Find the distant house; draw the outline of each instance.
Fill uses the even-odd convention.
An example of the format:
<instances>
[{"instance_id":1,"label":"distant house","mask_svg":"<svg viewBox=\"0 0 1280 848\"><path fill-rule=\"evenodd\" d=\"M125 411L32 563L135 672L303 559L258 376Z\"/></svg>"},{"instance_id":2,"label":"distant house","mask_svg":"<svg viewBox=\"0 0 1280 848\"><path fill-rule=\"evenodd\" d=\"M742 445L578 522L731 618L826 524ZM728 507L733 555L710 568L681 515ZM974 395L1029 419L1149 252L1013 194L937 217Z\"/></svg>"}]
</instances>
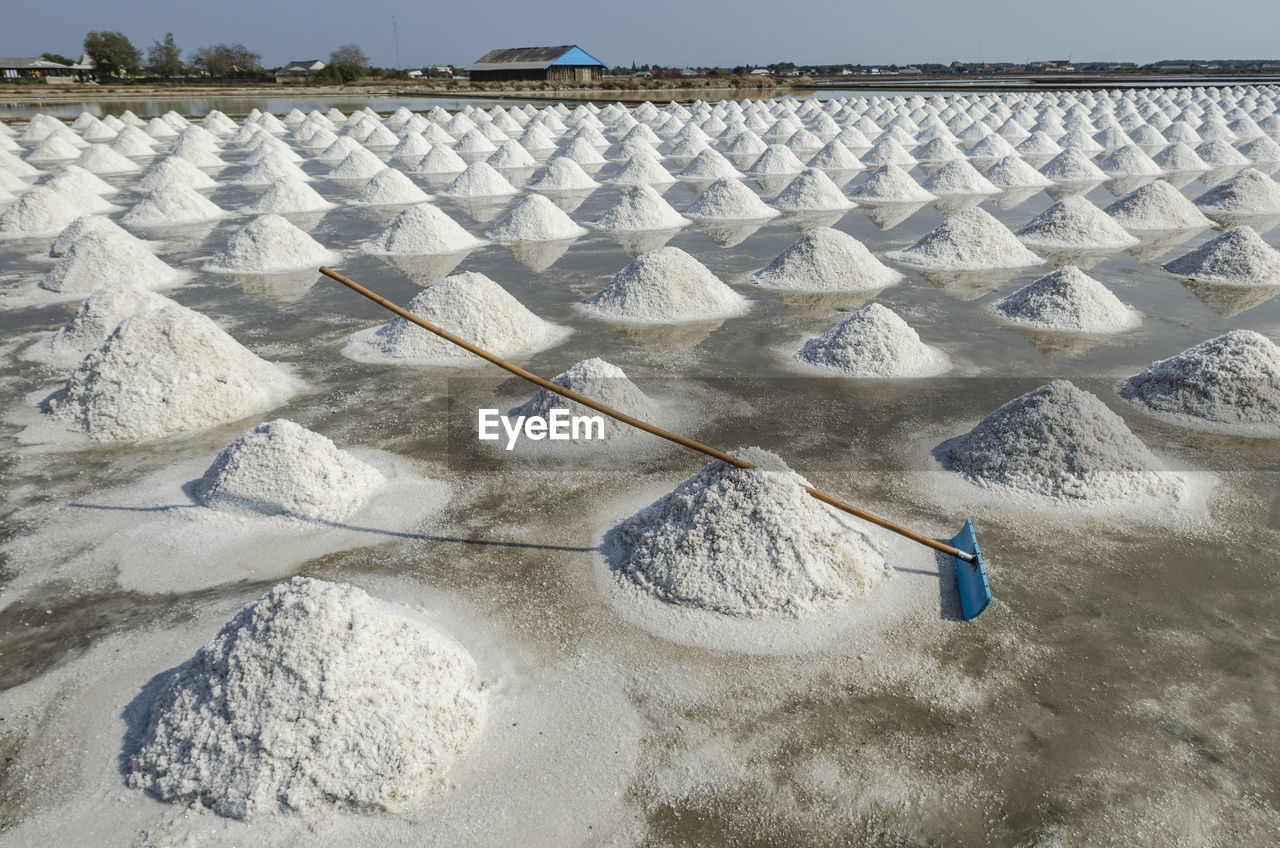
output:
<instances>
[{"instance_id":1,"label":"distant house","mask_svg":"<svg viewBox=\"0 0 1280 848\"><path fill-rule=\"evenodd\" d=\"M751 71L749 75L756 76L770 76L773 74L770 70L763 68L756 68Z\"/></svg>"},{"instance_id":2,"label":"distant house","mask_svg":"<svg viewBox=\"0 0 1280 848\"><path fill-rule=\"evenodd\" d=\"M7 81L30 80L41 80L47 82L73 82L76 76L73 66L68 66L40 57L23 57L19 58L0 58L0 79Z\"/></svg>"},{"instance_id":3,"label":"distant house","mask_svg":"<svg viewBox=\"0 0 1280 848\"><path fill-rule=\"evenodd\" d=\"M466 68L471 80L479 82L500 81L539 81L568 83L601 81L605 64L575 45L552 47L534 47L503 49L490 51Z\"/></svg>"},{"instance_id":4,"label":"distant house","mask_svg":"<svg viewBox=\"0 0 1280 848\"><path fill-rule=\"evenodd\" d=\"M292 61L275 73L277 83L300 83L326 67L326 63L318 59L298 60Z\"/></svg>"}]
</instances>

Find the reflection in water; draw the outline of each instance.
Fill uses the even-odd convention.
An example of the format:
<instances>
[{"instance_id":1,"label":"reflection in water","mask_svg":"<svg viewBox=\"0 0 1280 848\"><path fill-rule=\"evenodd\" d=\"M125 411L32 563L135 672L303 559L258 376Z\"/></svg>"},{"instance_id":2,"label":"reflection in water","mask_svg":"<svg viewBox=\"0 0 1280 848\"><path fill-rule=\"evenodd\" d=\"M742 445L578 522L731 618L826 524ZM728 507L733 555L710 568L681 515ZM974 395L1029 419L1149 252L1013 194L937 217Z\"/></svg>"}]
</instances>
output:
<instances>
[{"instance_id":1,"label":"reflection in water","mask_svg":"<svg viewBox=\"0 0 1280 848\"><path fill-rule=\"evenodd\" d=\"M470 249L454 253L431 255L392 255L378 254L380 258L413 282L425 286L437 282L450 274L469 254Z\"/></svg>"},{"instance_id":2,"label":"reflection in water","mask_svg":"<svg viewBox=\"0 0 1280 848\"><path fill-rule=\"evenodd\" d=\"M1280 293L1280 287L1272 286L1234 286L1182 279L1181 283L1203 303L1220 316L1229 318L1267 302Z\"/></svg>"},{"instance_id":3,"label":"reflection in water","mask_svg":"<svg viewBox=\"0 0 1280 848\"><path fill-rule=\"evenodd\" d=\"M924 203L874 203L863 201L858 201L858 209L865 214L878 229L888 230L907 220L925 205Z\"/></svg>"},{"instance_id":4,"label":"reflection in water","mask_svg":"<svg viewBox=\"0 0 1280 848\"><path fill-rule=\"evenodd\" d=\"M609 326L622 337L632 344L639 346L655 346L692 347L703 341L724 322L720 320L674 324L616 323L610 322Z\"/></svg>"},{"instance_id":5,"label":"reflection in water","mask_svg":"<svg viewBox=\"0 0 1280 848\"><path fill-rule=\"evenodd\" d=\"M618 245L625 252L632 257L636 257L640 255L662 247L674 237L682 228L651 231L612 231L606 232Z\"/></svg>"},{"instance_id":6,"label":"reflection in water","mask_svg":"<svg viewBox=\"0 0 1280 848\"><path fill-rule=\"evenodd\" d=\"M1187 241L1200 232L1204 228L1195 228L1186 230L1166 231L1131 231L1133 235L1141 240L1141 244L1125 251L1138 262L1152 262L1166 253L1172 248Z\"/></svg>"},{"instance_id":7,"label":"reflection in water","mask_svg":"<svg viewBox=\"0 0 1280 848\"><path fill-rule=\"evenodd\" d=\"M696 226L719 247L732 247L740 244L762 227L765 220L749 221L717 221L705 219L695 221Z\"/></svg>"},{"instance_id":8,"label":"reflection in water","mask_svg":"<svg viewBox=\"0 0 1280 848\"><path fill-rule=\"evenodd\" d=\"M1100 345L1107 343L1113 337L1091 334L1068 333L1039 330L1023 327L1015 327L1018 333L1024 337L1028 343L1046 358L1053 360L1073 359Z\"/></svg>"},{"instance_id":9,"label":"reflection in water","mask_svg":"<svg viewBox=\"0 0 1280 848\"><path fill-rule=\"evenodd\" d=\"M247 294L270 297L278 301L291 302L301 299L321 278L315 270L307 270L278 274L227 274L218 275Z\"/></svg>"},{"instance_id":10,"label":"reflection in water","mask_svg":"<svg viewBox=\"0 0 1280 848\"><path fill-rule=\"evenodd\" d=\"M989 197L986 195L950 195L939 197L931 202L932 206L946 217L976 206Z\"/></svg>"},{"instance_id":11,"label":"reflection in water","mask_svg":"<svg viewBox=\"0 0 1280 848\"><path fill-rule=\"evenodd\" d=\"M784 213L783 220L793 229L802 234L814 229L833 226L847 214L847 211L821 211L790 213Z\"/></svg>"},{"instance_id":12,"label":"reflection in water","mask_svg":"<svg viewBox=\"0 0 1280 848\"><path fill-rule=\"evenodd\" d=\"M999 289L1019 269L991 269L964 271L917 270L920 276L936 288L963 301L974 300Z\"/></svg>"},{"instance_id":13,"label":"reflection in water","mask_svg":"<svg viewBox=\"0 0 1280 848\"><path fill-rule=\"evenodd\" d=\"M808 292L781 290L770 290L779 300L792 310L803 312L850 311L857 309L874 299L883 289L864 291L826 292Z\"/></svg>"},{"instance_id":14,"label":"reflection in water","mask_svg":"<svg viewBox=\"0 0 1280 848\"><path fill-rule=\"evenodd\" d=\"M1215 212L1208 213L1218 226L1214 229L1221 231L1237 226L1249 226L1260 234L1266 233L1280 223L1280 215L1250 214L1243 214L1227 212Z\"/></svg>"},{"instance_id":15,"label":"reflection in water","mask_svg":"<svg viewBox=\"0 0 1280 848\"><path fill-rule=\"evenodd\" d=\"M1002 210L1007 210L1015 208L1041 191L1041 187L1009 188L992 199L993 205Z\"/></svg>"},{"instance_id":16,"label":"reflection in water","mask_svg":"<svg viewBox=\"0 0 1280 848\"><path fill-rule=\"evenodd\" d=\"M1086 181L1084 182L1061 182L1045 188L1044 191L1057 201L1067 197L1086 194L1101 184L1101 181Z\"/></svg>"},{"instance_id":17,"label":"reflection in water","mask_svg":"<svg viewBox=\"0 0 1280 848\"><path fill-rule=\"evenodd\" d=\"M576 240L576 238L547 241L526 241L506 243L504 245L518 261L535 274L541 272L552 266L563 255Z\"/></svg>"},{"instance_id":18,"label":"reflection in water","mask_svg":"<svg viewBox=\"0 0 1280 848\"><path fill-rule=\"evenodd\" d=\"M574 213L590 195L594 193L595 189L585 189L576 191L540 191L536 192L548 198L553 204L567 214Z\"/></svg>"},{"instance_id":19,"label":"reflection in water","mask_svg":"<svg viewBox=\"0 0 1280 848\"><path fill-rule=\"evenodd\" d=\"M1122 176L1104 182L1104 186L1114 197L1122 197L1137 189L1154 181L1157 177L1151 176Z\"/></svg>"}]
</instances>

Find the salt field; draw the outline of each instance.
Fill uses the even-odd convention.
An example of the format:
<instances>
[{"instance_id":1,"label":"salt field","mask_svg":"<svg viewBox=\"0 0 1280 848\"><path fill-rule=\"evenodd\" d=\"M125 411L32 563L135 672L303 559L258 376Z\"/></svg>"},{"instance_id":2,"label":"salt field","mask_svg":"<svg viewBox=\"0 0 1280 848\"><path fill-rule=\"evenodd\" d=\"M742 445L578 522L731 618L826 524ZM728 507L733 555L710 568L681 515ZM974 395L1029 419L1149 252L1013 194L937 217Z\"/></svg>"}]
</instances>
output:
<instances>
[{"instance_id":1,"label":"salt field","mask_svg":"<svg viewBox=\"0 0 1280 848\"><path fill-rule=\"evenodd\" d=\"M1280 831L1280 652L1275 628L1280 511L1280 87L879 95L676 103L289 101L106 104L94 114L25 111L0 124L0 295L4 503L0 561L0 846L120 845L405 846L1273 846ZM597 439L538 441L532 420L591 411L492 367L319 274L320 264L565 388L728 452L756 467L735 468L608 420ZM805 484L945 542L973 519L994 598L980 617L962 621L954 559L821 504ZM525 430L483 439L485 412L525 422Z\"/></svg>"}]
</instances>

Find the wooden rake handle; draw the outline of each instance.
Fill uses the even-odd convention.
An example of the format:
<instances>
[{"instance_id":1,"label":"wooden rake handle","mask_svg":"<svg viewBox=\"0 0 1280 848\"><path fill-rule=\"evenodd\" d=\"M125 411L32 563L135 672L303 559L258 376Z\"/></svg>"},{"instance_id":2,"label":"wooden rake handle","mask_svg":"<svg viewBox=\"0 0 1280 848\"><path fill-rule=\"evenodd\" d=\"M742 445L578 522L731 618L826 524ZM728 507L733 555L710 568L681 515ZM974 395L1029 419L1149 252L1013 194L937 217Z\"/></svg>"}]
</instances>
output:
<instances>
[{"instance_id":1,"label":"wooden rake handle","mask_svg":"<svg viewBox=\"0 0 1280 848\"><path fill-rule=\"evenodd\" d=\"M545 379L499 357L424 319L328 267L320 266L319 272L369 299L404 319L533 384L601 413L630 426L737 467L750 469L756 466L733 455L640 420ZM806 485L801 485L808 494L827 505L938 551L968 562L974 562L973 555L842 501Z\"/></svg>"}]
</instances>

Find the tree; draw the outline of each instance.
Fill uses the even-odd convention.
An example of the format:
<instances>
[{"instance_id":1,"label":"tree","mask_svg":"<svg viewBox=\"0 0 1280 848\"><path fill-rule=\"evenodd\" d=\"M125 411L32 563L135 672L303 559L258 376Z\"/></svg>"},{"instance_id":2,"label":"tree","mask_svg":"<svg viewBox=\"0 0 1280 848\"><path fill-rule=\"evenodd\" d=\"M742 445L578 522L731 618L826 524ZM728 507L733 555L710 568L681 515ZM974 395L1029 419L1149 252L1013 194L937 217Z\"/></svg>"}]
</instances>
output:
<instances>
[{"instance_id":1,"label":"tree","mask_svg":"<svg viewBox=\"0 0 1280 848\"><path fill-rule=\"evenodd\" d=\"M214 78L226 77L233 72L233 68L240 68L250 72L260 69L261 56L242 44L235 44L220 44L201 47L192 54L190 64Z\"/></svg>"},{"instance_id":2,"label":"tree","mask_svg":"<svg viewBox=\"0 0 1280 848\"><path fill-rule=\"evenodd\" d=\"M41 56L50 61L65 65L75 64L77 60L72 59L57 53L45 52Z\"/></svg>"},{"instance_id":3,"label":"tree","mask_svg":"<svg viewBox=\"0 0 1280 848\"><path fill-rule=\"evenodd\" d=\"M172 32L167 32L163 42L156 40L148 50L148 65L150 70L155 76L170 77L181 75L183 68L180 50L176 44Z\"/></svg>"},{"instance_id":4,"label":"tree","mask_svg":"<svg viewBox=\"0 0 1280 848\"><path fill-rule=\"evenodd\" d=\"M361 72L369 66L369 59L358 45L353 43L343 45L331 52L328 64L349 67Z\"/></svg>"},{"instance_id":5,"label":"tree","mask_svg":"<svg viewBox=\"0 0 1280 848\"><path fill-rule=\"evenodd\" d=\"M141 54L123 33L115 31L94 31L87 34L84 41L84 50L94 63L97 73L103 76L118 76L141 66Z\"/></svg>"}]
</instances>

